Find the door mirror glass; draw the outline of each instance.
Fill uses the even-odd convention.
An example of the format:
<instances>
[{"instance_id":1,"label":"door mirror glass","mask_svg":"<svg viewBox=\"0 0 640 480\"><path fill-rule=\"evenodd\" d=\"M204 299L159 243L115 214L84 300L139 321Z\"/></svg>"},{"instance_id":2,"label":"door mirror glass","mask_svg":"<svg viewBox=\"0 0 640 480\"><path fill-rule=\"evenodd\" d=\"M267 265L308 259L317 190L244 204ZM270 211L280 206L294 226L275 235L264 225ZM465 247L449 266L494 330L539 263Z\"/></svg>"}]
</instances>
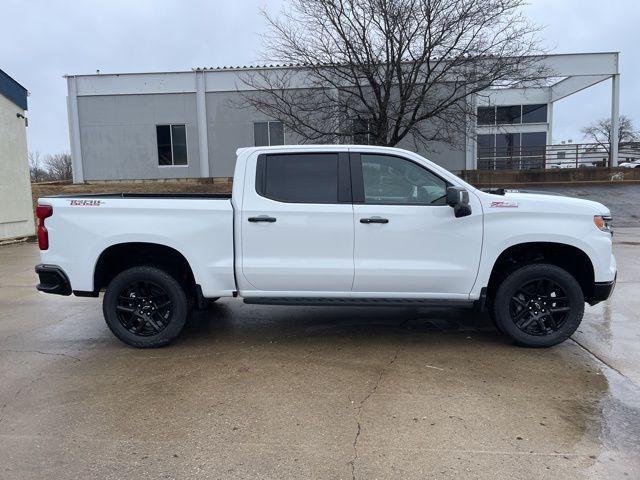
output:
<instances>
[{"instance_id":1,"label":"door mirror glass","mask_svg":"<svg viewBox=\"0 0 640 480\"><path fill-rule=\"evenodd\" d=\"M467 190L461 187L453 186L446 189L446 203L454 209L454 214L456 218L467 216L471 214L471 208L469 204L469 194Z\"/></svg>"}]
</instances>

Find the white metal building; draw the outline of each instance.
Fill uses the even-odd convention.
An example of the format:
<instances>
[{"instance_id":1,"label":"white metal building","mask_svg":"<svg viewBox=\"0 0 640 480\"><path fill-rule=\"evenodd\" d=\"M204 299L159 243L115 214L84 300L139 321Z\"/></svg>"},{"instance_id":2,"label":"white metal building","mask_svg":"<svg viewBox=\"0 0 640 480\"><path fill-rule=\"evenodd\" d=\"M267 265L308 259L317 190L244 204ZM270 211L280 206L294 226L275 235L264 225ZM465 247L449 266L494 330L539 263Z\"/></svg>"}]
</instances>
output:
<instances>
[{"instance_id":1,"label":"white metal building","mask_svg":"<svg viewBox=\"0 0 640 480\"><path fill-rule=\"evenodd\" d=\"M32 208L31 189L28 161L26 130L27 90L4 72L0 69L0 241L34 234L34 220Z\"/></svg>"},{"instance_id":2,"label":"white metal building","mask_svg":"<svg viewBox=\"0 0 640 480\"><path fill-rule=\"evenodd\" d=\"M295 144L298 140L277 122L249 109L238 107L239 89L245 88L240 76L254 69L264 70L296 67L237 67L206 69L178 72L78 75L68 75L68 109L74 181L226 177L232 177L236 148L254 145ZM553 54L540 59L551 73L542 87L515 89L491 89L472 99L478 107L478 123L471 126L478 132L470 138L462 138L459 145L434 144L429 150L420 153L453 171L495 167L502 151L509 152L511 162L517 150L517 168L544 168L546 149L552 142L554 102L608 79L612 82L611 110L616 130L619 107L619 84L618 53ZM398 147L413 149L413 144L407 143ZM615 152L611 164L618 164Z\"/></svg>"}]
</instances>

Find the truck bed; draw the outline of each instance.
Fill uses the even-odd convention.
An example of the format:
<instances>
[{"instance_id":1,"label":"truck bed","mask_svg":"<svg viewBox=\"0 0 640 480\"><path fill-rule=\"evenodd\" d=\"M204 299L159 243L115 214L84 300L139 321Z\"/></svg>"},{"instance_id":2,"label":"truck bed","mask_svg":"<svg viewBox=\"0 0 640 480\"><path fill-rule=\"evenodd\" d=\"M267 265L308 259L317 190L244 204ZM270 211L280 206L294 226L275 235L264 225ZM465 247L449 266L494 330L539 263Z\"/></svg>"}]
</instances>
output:
<instances>
[{"instance_id":1,"label":"truck bed","mask_svg":"<svg viewBox=\"0 0 640 480\"><path fill-rule=\"evenodd\" d=\"M70 194L42 197L37 203L52 205L52 215L46 219L50 248L41 253L42 263L60 266L72 280L71 285L74 291L94 291L94 278L95 266L102 253L116 245L129 243L162 245L174 249L186 258L193 271L194 276L206 296L211 297L230 295L235 289L233 266L233 211L230 194L173 193L161 194L131 193L113 193L109 194Z\"/></svg>"}]
</instances>

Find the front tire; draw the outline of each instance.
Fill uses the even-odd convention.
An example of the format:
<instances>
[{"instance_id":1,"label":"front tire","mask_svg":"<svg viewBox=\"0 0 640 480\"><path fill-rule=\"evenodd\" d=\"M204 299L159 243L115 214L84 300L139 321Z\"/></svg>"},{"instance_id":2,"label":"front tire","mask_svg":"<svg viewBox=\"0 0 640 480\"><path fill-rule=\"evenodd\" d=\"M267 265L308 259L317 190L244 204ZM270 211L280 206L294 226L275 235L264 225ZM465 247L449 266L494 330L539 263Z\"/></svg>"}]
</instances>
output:
<instances>
[{"instance_id":1,"label":"front tire","mask_svg":"<svg viewBox=\"0 0 640 480\"><path fill-rule=\"evenodd\" d=\"M493 300L493 313L499 330L518 344L527 347L548 347L559 344L569 338L576 330L580 324L584 313L584 297L581 287L575 278L565 270L554 265L546 264L533 264L519 268L506 277L499 287Z\"/></svg>"},{"instance_id":2,"label":"front tire","mask_svg":"<svg viewBox=\"0 0 640 480\"><path fill-rule=\"evenodd\" d=\"M106 323L115 336L128 345L139 348L155 348L167 345L180 334L186 322L188 311L188 302L184 289L173 276L157 267L140 266L128 269L117 275L108 285L103 300L103 312Z\"/></svg>"}]
</instances>

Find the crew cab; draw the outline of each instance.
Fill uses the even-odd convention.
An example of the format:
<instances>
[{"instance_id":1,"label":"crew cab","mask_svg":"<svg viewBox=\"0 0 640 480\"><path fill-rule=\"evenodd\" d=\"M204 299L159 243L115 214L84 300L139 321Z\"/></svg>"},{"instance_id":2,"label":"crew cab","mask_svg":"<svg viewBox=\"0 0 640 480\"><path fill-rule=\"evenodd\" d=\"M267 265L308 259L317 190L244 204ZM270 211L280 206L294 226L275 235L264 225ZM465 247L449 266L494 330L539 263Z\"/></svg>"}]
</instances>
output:
<instances>
[{"instance_id":1,"label":"crew cab","mask_svg":"<svg viewBox=\"0 0 640 480\"><path fill-rule=\"evenodd\" d=\"M122 341L136 347L160 347L178 337L192 308L203 307L221 297L242 297L246 303L295 305L456 306L487 308L499 331L522 346L543 347L558 344L572 335L582 320L585 302L592 304L608 299L615 285L616 264L612 251L611 211L597 202L560 196L476 189L447 170L410 151L395 148L340 145L310 146L247 147L238 150L231 195L168 194L164 195L126 194L55 196L38 199L38 237L42 263L36 266L40 291L55 294L98 297L104 290L103 311L108 327Z\"/></svg>"}]
</instances>

